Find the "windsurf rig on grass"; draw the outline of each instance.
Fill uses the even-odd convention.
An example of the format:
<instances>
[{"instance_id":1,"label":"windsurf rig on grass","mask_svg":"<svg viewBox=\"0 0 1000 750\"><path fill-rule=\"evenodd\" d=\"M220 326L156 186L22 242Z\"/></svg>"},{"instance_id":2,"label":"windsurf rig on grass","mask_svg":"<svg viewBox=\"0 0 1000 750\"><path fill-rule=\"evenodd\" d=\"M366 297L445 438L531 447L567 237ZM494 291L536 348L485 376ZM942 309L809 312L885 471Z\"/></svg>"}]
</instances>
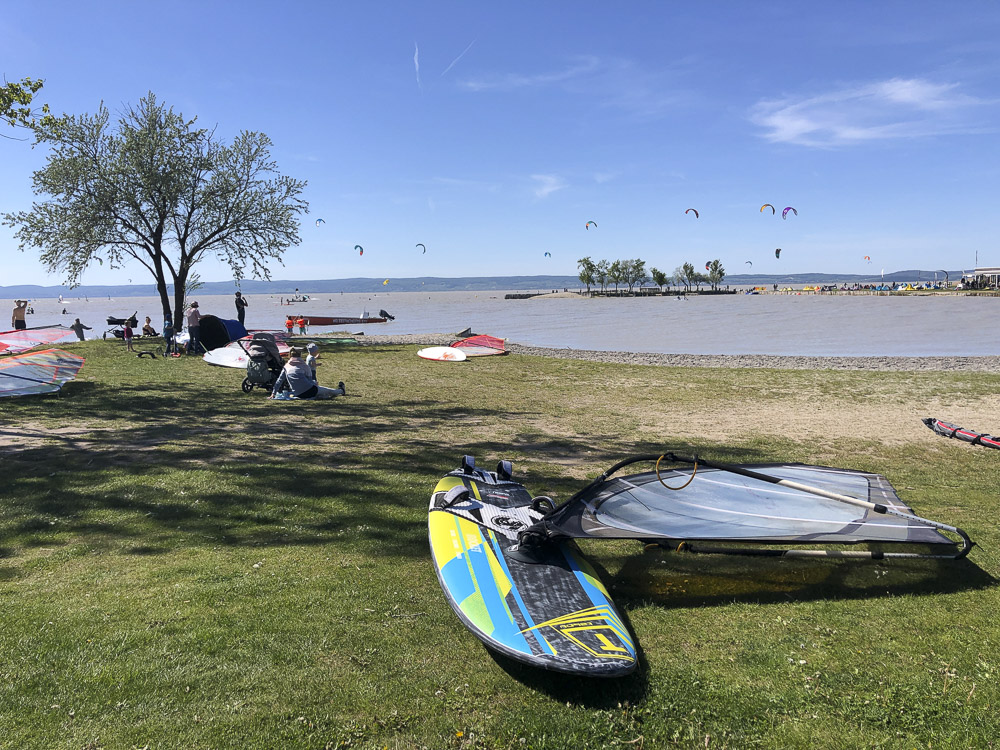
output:
<instances>
[{"instance_id":1,"label":"windsurf rig on grass","mask_svg":"<svg viewBox=\"0 0 1000 750\"><path fill-rule=\"evenodd\" d=\"M868 472L791 463L736 465L666 452L658 455L643 455L620 461L560 505L553 507L549 498L537 498L542 508L547 500L549 508L540 520L519 533L517 557L530 562L535 552L552 543L577 538L637 539L680 551L741 555L881 559L897 558L962 559L975 545L963 529L919 516L901 500L885 476ZM613 477L620 469L639 463L655 463L653 471ZM832 548L828 545L852 545L873 544L868 550Z\"/></svg>"}]
</instances>

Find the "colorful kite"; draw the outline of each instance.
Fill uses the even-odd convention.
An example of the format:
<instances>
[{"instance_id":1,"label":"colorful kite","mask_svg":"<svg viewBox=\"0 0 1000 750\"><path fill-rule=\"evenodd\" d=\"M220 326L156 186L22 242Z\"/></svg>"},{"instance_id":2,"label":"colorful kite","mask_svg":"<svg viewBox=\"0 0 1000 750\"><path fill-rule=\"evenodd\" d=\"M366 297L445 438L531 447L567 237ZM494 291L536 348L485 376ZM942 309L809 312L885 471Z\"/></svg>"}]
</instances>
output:
<instances>
[{"instance_id":1,"label":"colorful kite","mask_svg":"<svg viewBox=\"0 0 1000 750\"><path fill-rule=\"evenodd\" d=\"M775 257L778 258L780 257L781 249L782 248L777 248L775 251Z\"/></svg>"},{"instance_id":2,"label":"colorful kite","mask_svg":"<svg viewBox=\"0 0 1000 750\"><path fill-rule=\"evenodd\" d=\"M363 247L359 245L355 245L355 249L359 251L359 256L363 256L364 251Z\"/></svg>"},{"instance_id":3,"label":"colorful kite","mask_svg":"<svg viewBox=\"0 0 1000 750\"><path fill-rule=\"evenodd\" d=\"M84 364L83 358L60 349L48 349L40 352L18 355L0 359L0 397L10 397L54 393L60 391L64 384L74 379Z\"/></svg>"},{"instance_id":4,"label":"colorful kite","mask_svg":"<svg viewBox=\"0 0 1000 750\"><path fill-rule=\"evenodd\" d=\"M690 208L685 211L685 214L692 212L695 214L696 219L700 218L699 213L696 209L692 208Z\"/></svg>"},{"instance_id":5,"label":"colorful kite","mask_svg":"<svg viewBox=\"0 0 1000 750\"><path fill-rule=\"evenodd\" d=\"M315 220L315 226L318 227L322 224L326 223L324 219L320 218Z\"/></svg>"},{"instance_id":6,"label":"colorful kite","mask_svg":"<svg viewBox=\"0 0 1000 750\"><path fill-rule=\"evenodd\" d=\"M797 217L797 211L794 207L789 206L783 209L782 218L785 219L787 218L787 213L790 211L794 213Z\"/></svg>"},{"instance_id":7,"label":"colorful kite","mask_svg":"<svg viewBox=\"0 0 1000 750\"><path fill-rule=\"evenodd\" d=\"M597 228L597 224L596 222L591 220L586 223L585 228L585 229L589 230L589 226L592 225L596 228Z\"/></svg>"},{"instance_id":8,"label":"colorful kite","mask_svg":"<svg viewBox=\"0 0 1000 750\"><path fill-rule=\"evenodd\" d=\"M775 207L771 204L765 203L765 204L761 206L760 210L761 214L763 212L765 208L771 208L772 212L772 215L775 215L776 211Z\"/></svg>"}]
</instances>

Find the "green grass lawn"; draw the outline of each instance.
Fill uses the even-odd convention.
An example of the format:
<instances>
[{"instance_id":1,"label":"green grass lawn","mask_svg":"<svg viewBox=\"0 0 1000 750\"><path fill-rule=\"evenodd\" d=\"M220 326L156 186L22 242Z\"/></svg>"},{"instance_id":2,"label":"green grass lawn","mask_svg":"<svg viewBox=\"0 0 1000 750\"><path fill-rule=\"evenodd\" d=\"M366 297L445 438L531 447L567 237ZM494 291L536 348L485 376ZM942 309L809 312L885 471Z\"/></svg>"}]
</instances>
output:
<instances>
[{"instance_id":1,"label":"green grass lawn","mask_svg":"<svg viewBox=\"0 0 1000 750\"><path fill-rule=\"evenodd\" d=\"M984 404L982 430L1000 429L993 400L1000 378L991 375L654 368L515 356L448 364L420 360L415 346L323 347L321 382L347 381L348 397L322 402L274 402L240 391L240 371L206 367L198 358L139 360L113 341L66 346L88 358L80 377L61 396L0 401L0 748L323 748L992 747L1000 735L1000 645L997 532L1000 453L935 437L919 423L931 404ZM443 598L429 558L426 509L434 483L468 452L487 465L508 457L529 490L563 499L620 458L663 448L690 451L723 461L802 461L884 473L919 514L964 527L979 544L966 561L819 561L722 558L645 550L638 542L583 543L642 648L640 668L626 680L594 681L538 672L493 656L462 626ZM720 429L718 415L862 408L886 404L927 433L912 441L884 434L879 423L859 424L855 434L805 440L758 419Z\"/></svg>"}]
</instances>

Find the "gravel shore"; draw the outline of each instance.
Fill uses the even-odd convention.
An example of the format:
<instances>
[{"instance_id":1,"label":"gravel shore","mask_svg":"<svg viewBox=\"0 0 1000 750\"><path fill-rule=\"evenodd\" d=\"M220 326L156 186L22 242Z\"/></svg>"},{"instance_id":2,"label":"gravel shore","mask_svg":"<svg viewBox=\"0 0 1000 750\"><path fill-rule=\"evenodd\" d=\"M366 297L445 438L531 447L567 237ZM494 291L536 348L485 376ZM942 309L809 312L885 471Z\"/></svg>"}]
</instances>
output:
<instances>
[{"instance_id":1,"label":"gravel shore","mask_svg":"<svg viewBox=\"0 0 1000 750\"><path fill-rule=\"evenodd\" d=\"M812 370L816 369L837 370L894 371L955 371L1000 373L1000 356L948 357L944 356L922 357L875 356L869 357L817 357L739 354L735 355L707 355L625 352L543 348L508 342L507 347L511 353L547 357L616 363L678 367L756 368ZM449 345L459 338L456 334L358 335L357 340L363 345L422 345L426 346Z\"/></svg>"}]
</instances>

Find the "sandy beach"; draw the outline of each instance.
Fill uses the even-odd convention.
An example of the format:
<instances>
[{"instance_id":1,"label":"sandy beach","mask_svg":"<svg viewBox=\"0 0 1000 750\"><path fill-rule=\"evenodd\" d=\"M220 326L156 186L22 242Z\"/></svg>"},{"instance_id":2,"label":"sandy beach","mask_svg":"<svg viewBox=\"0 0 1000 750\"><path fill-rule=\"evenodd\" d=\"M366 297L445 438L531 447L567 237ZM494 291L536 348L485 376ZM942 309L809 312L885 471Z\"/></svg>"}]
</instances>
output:
<instances>
[{"instance_id":1,"label":"sandy beach","mask_svg":"<svg viewBox=\"0 0 1000 750\"><path fill-rule=\"evenodd\" d=\"M804 370L921 371L952 371L1000 373L1000 356L946 356L913 357L891 356L851 357L780 356L776 355L707 355L648 353L547 348L528 346L508 341L507 346L510 353L558 358L614 363L674 367L753 368ZM383 335L356 336L362 345L449 345L459 338L458 334L433 334Z\"/></svg>"}]
</instances>

